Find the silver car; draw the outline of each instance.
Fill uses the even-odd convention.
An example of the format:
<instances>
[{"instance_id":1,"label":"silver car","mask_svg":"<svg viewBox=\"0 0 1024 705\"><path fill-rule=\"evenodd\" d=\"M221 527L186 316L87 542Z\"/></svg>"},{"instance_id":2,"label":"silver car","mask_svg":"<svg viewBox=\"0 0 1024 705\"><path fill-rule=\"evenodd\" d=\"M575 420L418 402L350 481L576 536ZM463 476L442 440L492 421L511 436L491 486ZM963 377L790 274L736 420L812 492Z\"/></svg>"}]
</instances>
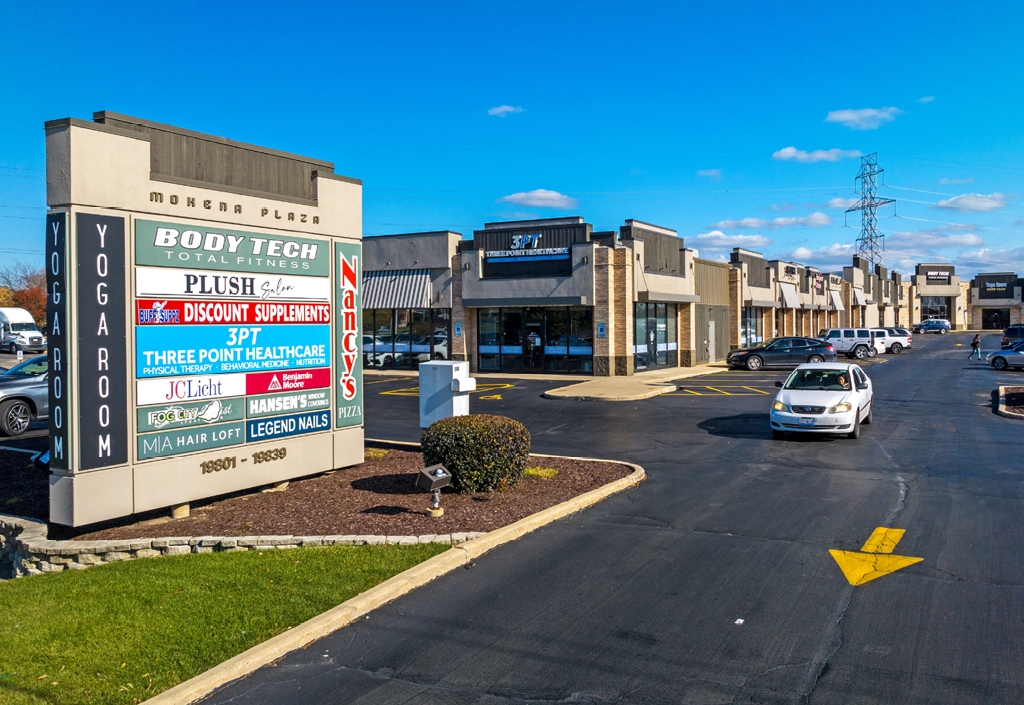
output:
<instances>
[{"instance_id":1,"label":"silver car","mask_svg":"<svg viewBox=\"0 0 1024 705\"><path fill-rule=\"evenodd\" d=\"M1024 353L1018 346L1014 346L1014 348L998 350L987 354L984 361L997 370L1004 370L1010 367L1017 369L1024 366Z\"/></svg>"},{"instance_id":2,"label":"silver car","mask_svg":"<svg viewBox=\"0 0 1024 705\"><path fill-rule=\"evenodd\" d=\"M48 364L46 356L38 356L25 361L0 374L0 434L8 436L18 436L27 431L31 422L36 419L41 420L48 419L48 387L47 380Z\"/></svg>"}]
</instances>

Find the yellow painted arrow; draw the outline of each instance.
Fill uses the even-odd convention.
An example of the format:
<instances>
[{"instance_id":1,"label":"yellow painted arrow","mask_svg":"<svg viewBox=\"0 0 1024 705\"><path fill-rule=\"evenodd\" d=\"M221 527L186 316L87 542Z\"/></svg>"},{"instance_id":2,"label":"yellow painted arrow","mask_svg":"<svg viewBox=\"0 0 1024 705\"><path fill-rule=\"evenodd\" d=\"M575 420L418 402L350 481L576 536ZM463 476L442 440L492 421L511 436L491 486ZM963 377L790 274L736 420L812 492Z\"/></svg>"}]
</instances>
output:
<instances>
[{"instance_id":1,"label":"yellow painted arrow","mask_svg":"<svg viewBox=\"0 0 1024 705\"><path fill-rule=\"evenodd\" d=\"M923 560L923 558L900 556L891 554L906 530L878 527L872 534L862 548L862 552L829 550L851 585L860 585Z\"/></svg>"}]
</instances>

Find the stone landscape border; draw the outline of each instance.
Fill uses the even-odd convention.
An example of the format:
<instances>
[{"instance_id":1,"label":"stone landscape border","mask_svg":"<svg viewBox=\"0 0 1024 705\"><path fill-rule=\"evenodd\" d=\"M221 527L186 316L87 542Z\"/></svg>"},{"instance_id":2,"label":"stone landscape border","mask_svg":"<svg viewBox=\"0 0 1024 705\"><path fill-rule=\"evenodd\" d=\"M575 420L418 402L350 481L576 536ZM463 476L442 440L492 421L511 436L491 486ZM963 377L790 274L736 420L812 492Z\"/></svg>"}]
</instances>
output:
<instances>
[{"instance_id":1,"label":"stone landscape border","mask_svg":"<svg viewBox=\"0 0 1024 705\"><path fill-rule=\"evenodd\" d=\"M1008 411L1006 405L1005 397L1008 389L1016 388L1020 385L1012 385L1008 386L1000 386L998 389L998 404L996 410L996 414L1009 418L1020 419L1024 419L1024 414Z\"/></svg>"},{"instance_id":2,"label":"stone landscape border","mask_svg":"<svg viewBox=\"0 0 1024 705\"><path fill-rule=\"evenodd\" d=\"M343 535L315 536L210 536L84 541L47 541L47 523L31 519L0 514L0 573L9 566L12 577L22 577L142 558L199 553L284 549L313 546L348 545L394 545L437 544L458 545L482 536L485 532L463 532L450 534L409 536Z\"/></svg>"}]
</instances>

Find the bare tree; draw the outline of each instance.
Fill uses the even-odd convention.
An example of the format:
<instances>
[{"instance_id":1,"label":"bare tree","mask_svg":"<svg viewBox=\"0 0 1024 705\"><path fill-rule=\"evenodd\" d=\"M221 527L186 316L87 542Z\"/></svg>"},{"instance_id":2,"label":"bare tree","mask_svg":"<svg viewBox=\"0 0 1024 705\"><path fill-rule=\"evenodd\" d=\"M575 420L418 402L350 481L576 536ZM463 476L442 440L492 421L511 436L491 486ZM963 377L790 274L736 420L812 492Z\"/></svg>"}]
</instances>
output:
<instances>
[{"instance_id":1,"label":"bare tree","mask_svg":"<svg viewBox=\"0 0 1024 705\"><path fill-rule=\"evenodd\" d=\"M22 261L0 265L0 286L14 291L38 288L46 290L46 276L45 269Z\"/></svg>"}]
</instances>

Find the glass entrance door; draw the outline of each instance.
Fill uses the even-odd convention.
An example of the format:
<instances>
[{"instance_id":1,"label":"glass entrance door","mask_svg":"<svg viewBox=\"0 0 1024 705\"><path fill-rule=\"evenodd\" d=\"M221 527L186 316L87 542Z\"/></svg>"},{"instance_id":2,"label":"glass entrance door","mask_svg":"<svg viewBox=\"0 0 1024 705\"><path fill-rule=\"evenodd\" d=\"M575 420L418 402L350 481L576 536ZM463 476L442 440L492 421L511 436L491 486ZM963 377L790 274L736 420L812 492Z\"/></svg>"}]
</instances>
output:
<instances>
[{"instance_id":1,"label":"glass entrance door","mask_svg":"<svg viewBox=\"0 0 1024 705\"><path fill-rule=\"evenodd\" d=\"M524 312L523 321L524 328L523 333L523 365L525 371L544 371L544 345L545 329L544 310L527 308Z\"/></svg>"}]
</instances>

